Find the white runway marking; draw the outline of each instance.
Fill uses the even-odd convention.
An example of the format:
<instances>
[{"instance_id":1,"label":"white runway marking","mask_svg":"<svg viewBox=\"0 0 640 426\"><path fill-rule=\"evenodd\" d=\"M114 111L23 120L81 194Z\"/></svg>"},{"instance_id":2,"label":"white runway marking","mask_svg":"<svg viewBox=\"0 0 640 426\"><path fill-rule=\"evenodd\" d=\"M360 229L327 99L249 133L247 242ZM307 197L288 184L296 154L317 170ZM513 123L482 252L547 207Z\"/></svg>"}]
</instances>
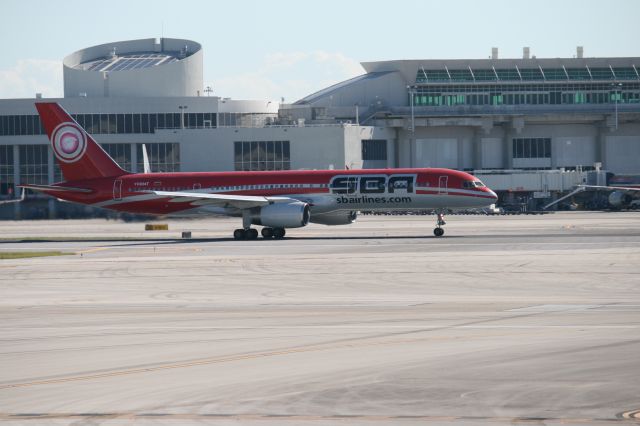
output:
<instances>
[{"instance_id":1,"label":"white runway marking","mask_svg":"<svg viewBox=\"0 0 640 426\"><path fill-rule=\"evenodd\" d=\"M510 309L509 312L558 312L576 310L584 310L600 308L606 307L603 305L582 305L560 304L547 304L545 305L538 305L519 308Z\"/></svg>"},{"instance_id":2,"label":"white runway marking","mask_svg":"<svg viewBox=\"0 0 640 426\"><path fill-rule=\"evenodd\" d=\"M512 246L552 246L556 245L563 246L602 246L602 242L510 242L506 243L504 241L492 243L467 243L461 242L456 244L436 242L437 247L458 247L462 246L469 247L496 246L505 247L505 245ZM159 246L148 245L143 247L127 245L119 246L109 246L89 247L92 249L96 248L105 249L127 249L140 251L144 249L161 251L170 249L175 250L175 246L167 246L173 240L161 241ZM304 246L335 247L355 247L362 248L362 244L327 244L323 242L322 244L317 244L312 241L301 241L292 239L288 241L297 243ZM276 244L267 245L271 242L265 242L258 245L248 245L234 241L234 248L270 248ZM17 250L34 251L42 250L37 247L33 246L28 247L10 246L5 245L0 252ZM47 250L77 250L81 251L87 249L67 246L61 247L53 247L46 245ZM607 244L626 245L640 245L639 241L620 241L616 242L610 242ZM411 242L401 243L391 243L385 241L385 247L413 245ZM384 240L391 240L395 238L403 238L402 236L396 237L386 237L382 236L378 238ZM425 237L425 242L439 241L432 237ZM191 244L213 244L214 242L201 241ZM176 244L182 244L179 239L175 239ZM185 249L194 249L195 247L182 247ZM214 243L225 243L226 241L217 241ZM373 237L367 237L370 239L377 239Z\"/></svg>"},{"instance_id":3,"label":"white runway marking","mask_svg":"<svg viewBox=\"0 0 640 426\"><path fill-rule=\"evenodd\" d=\"M214 330L294 330L317 329L371 329L375 330L384 329L460 329L639 329L640 325L582 325L578 324L556 325L450 325L443 324L441 325L428 325L410 324L408 325L340 325L276 326L232 326L178 327L172 326L150 327L118 327L96 328L94 326L80 327L23 327L22 330L55 330L59 329L67 331L74 330L85 330L89 327L97 332L118 331L116 330L155 331ZM0 330L15 330L8 328L0 328Z\"/></svg>"}]
</instances>

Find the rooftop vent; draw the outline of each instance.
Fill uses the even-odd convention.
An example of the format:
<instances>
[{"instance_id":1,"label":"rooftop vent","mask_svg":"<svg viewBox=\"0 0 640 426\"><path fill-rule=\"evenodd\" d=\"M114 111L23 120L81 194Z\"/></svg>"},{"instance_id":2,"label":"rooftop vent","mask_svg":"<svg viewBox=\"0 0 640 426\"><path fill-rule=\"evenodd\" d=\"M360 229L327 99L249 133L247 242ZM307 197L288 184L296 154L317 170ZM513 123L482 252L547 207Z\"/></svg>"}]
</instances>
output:
<instances>
[{"instance_id":1,"label":"rooftop vent","mask_svg":"<svg viewBox=\"0 0 640 426\"><path fill-rule=\"evenodd\" d=\"M577 46L576 50L577 58L583 59L581 58L585 57L583 56L584 50L583 46Z\"/></svg>"},{"instance_id":2,"label":"rooftop vent","mask_svg":"<svg viewBox=\"0 0 640 426\"><path fill-rule=\"evenodd\" d=\"M491 59L496 60L498 59L498 48L496 47L492 47L492 50Z\"/></svg>"},{"instance_id":3,"label":"rooftop vent","mask_svg":"<svg viewBox=\"0 0 640 426\"><path fill-rule=\"evenodd\" d=\"M528 47L523 47L523 59L530 59L530 48Z\"/></svg>"}]
</instances>

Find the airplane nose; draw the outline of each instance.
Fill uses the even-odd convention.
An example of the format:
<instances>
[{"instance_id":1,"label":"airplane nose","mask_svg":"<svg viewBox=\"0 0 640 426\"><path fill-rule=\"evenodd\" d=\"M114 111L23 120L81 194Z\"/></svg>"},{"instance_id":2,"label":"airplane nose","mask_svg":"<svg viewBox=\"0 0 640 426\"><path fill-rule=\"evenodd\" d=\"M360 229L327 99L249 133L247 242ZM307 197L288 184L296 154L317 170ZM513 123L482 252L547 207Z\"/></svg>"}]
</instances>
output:
<instances>
[{"instance_id":1,"label":"airplane nose","mask_svg":"<svg viewBox=\"0 0 640 426\"><path fill-rule=\"evenodd\" d=\"M498 196L497 195L493 190L489 189L489 192L492 197L493 197L494 201L498 199Z\"/></svg>"}]
</instances>

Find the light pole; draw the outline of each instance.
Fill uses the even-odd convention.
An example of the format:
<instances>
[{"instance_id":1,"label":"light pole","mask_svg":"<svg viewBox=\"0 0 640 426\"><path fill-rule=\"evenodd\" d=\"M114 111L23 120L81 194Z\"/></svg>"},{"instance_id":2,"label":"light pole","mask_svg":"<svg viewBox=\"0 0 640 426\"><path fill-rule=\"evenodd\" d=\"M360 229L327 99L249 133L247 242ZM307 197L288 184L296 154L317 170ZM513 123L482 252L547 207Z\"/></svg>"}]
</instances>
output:
<instances>
[{"instance_id":1,"label":"light pole","mask_svg":"<svg viewBox=\"0 0 640 426\"><path fill-rule=\"evenodd\" d=\"M620 93L620 89L622 85L622 83L615 83L611 85L614 87L615 106L614 108L615 114L614 112L615 120L615 129L617 132L618 128L618 98Z\"/></svg>"},{"instance_id":2,"label":"light pole","mask_svg":"<svg viewBox=\"0 0 640 426\"><path fill-rule=\"evenodd\" d=\"M180 128L182 129L186 128L184 126L184 109L185 111L188 107L185 105L184 105L177 106L181 113L181 117Z\"/></svg>"},{"instance_id":3,"label":"light pole","mask_svg":"<svg viewBox=\"0 0 640 426\"><path fill-rule=\"evenodd\" d=\"M408 91L410 98L410 103L411 123L410 127L411 135L409 142L409 155L410 167L414 167L414 159L413 146L415 139L415 125L414 102L414 95L415 91L413 86L407 86Z\"/></svg>"},{"instance_id":4,"label":"light pole","mask_svg":"<svg viewBox=\"0 0 640 426\"><path fill-rule=\"evenodd\" d=\"M415 125L414 103L414 94L415 92L413 87L409 86L407 86L408 92L409 90L410 100L411 121L411 126L410 130L414 133Z\"/></svg>"}]
</instances>

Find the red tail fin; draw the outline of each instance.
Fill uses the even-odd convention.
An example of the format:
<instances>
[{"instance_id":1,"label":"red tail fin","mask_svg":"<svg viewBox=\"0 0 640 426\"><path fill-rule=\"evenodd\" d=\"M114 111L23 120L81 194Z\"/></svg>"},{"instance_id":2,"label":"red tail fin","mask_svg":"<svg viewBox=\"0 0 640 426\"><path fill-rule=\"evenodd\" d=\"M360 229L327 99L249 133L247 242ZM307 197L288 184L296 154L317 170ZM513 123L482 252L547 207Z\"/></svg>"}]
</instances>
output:
<instances>
[{"instance_id":1,"label":"red tail fin","mask_svg":"<svg viewBox=\"0 0 640 426\"><path fill-rule=\"evenodd\" d=\"M35 103L45 130L50 140L54 155L62 171L64 178L69 181L105 177L119 176L128 173L122 169L118 165L72 117L57 103Z\"/></svg>"}]
</instances>

